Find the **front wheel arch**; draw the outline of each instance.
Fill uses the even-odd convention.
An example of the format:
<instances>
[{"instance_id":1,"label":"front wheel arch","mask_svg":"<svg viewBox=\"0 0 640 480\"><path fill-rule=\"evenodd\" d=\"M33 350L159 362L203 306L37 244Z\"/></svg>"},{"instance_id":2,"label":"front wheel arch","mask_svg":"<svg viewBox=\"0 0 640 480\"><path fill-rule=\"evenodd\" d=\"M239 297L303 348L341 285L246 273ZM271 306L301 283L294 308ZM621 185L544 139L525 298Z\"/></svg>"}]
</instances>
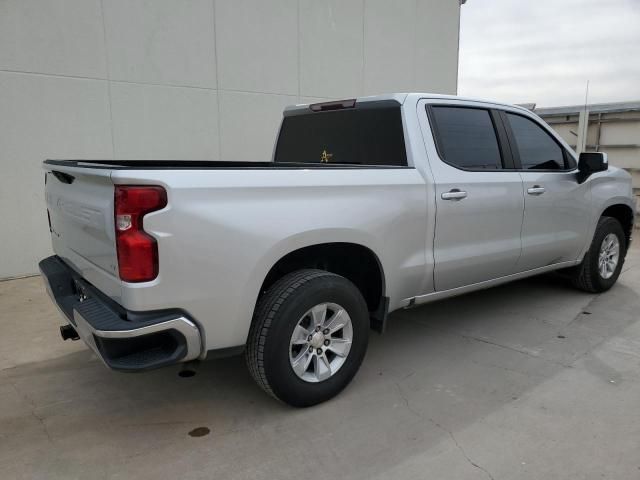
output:
<instances>
[{"instance_id":1,"label":"front wheel arch","mask_svg":"<svg viewBox=\"0 0 640 480\"><path fill-rule=\"evenodd\" d=\"M615 204L608 207L602 212L601 217L608 217L615 218L621 225L625 234L626 248L628 249L633 231L634 215L632 208L625 204Z\"/></svg>"},{"instance_id":2,"label":"front wheel arch","mask_svg":"<svg viewBox=\"0 0 640 480\"><path fill-rule=\"evenodd\" d=\"M614 285L620 274L626 253L626 246L623 227L617 219L612 217L602 216L598 221L591 243L580 264L568 271L570 277L573 285L579 289L591 293L600 293L606 291ZM619 257L617 261L614 274L607 278L603 278L599 270L599 264L602 244L606 237L613 233L618 237L620 246Z\"/></svg>"}]
</instances>

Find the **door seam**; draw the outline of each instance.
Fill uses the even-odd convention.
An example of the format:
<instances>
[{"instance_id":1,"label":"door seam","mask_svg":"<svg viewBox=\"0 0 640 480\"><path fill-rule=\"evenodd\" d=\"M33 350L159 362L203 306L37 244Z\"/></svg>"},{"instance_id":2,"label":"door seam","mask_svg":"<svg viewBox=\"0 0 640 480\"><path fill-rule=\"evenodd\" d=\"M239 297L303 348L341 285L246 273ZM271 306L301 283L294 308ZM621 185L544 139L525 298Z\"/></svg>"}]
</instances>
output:
<instances>
[{"instance_id":1,"label":"door seam","mask_svg":"<svg viewBox=\"0 0 640 480\"><path fill-rule=\"evenodd\" d=\"M526 201L524 180L521 173L518 171L518 175L521 181L521 185L522 189L521 190L523 203L522 214L521 226L520 231L520 253L514 265L517 270L517 265L518 265L523 253L523 230L526 211ZM518 273L517 271L513 273Z\"/></svg>"}]
</instances>

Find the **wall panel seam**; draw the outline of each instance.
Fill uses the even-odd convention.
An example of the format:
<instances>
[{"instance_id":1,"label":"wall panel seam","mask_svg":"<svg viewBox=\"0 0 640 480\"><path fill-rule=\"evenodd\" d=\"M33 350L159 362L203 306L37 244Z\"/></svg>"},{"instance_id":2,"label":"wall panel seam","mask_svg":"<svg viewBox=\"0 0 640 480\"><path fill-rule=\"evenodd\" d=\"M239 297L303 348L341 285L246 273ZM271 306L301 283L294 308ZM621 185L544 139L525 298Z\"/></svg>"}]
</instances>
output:
<instances>
[{"instance_id":1,"label":"wall panel seam","mask_svg":"<svg viewBox=\"0 0 640 480\"><path fill-rule=\"evenodd\" d=\"M115 143L114 123L113 118L112 97L110 77L109 52L109 47L107 42L106 25L103 0L100 0L100 9L103 32L104 49L105 55L105 70L106 74L108 102L109 118L110 132L112 151L112 156L114 159L117 157Z\"/></svg>"},{"instance_id":2,"label":"wall panel seam","mask_svg":"<svg viewBox=\"0 0 640 480\"><path fill-rule=\"evenodd\" d=\"M220 103L220 94L219 96L220 86L218 76L218 43L217 39L216 16L216 0L212 0L213 27L214 45L214 62L215 74L216 90L217 128L217 132L218 140L217 144L218 154L218 159L222 161L222 141L221 126Z\"/></svg>"}]
</instances>

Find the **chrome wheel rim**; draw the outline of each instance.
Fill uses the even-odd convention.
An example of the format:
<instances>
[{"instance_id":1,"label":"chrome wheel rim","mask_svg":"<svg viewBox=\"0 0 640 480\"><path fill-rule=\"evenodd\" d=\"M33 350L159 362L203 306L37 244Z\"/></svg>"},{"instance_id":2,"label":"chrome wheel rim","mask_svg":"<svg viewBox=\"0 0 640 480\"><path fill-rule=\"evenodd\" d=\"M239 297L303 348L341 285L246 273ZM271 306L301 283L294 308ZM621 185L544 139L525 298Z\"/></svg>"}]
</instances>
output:
<instances>
[{"instance_id":1,"label":"chrome wheel rim","mask_svg":"<svg viewBox=\"0 0 640 480\"><path fill-rule=\"evenodd\" d=\"M321 303L308 310L299 320L292 334L289 347L289 357L291 366L296 375L304 381L312 383L322 382L333 376L344 364L350 351L353 338L353 329L350 317L345 309L336 303Z\"/></svg>"},{"instance_id":2,"label":"chrome wheel rim","mask_svg":"<svg viewBox=\"0 0 640 480\"><path fill-rule=\"evenodd\" d=\"M620 243L618 237L614 234L610 232L603 240L600 249L598 261L598 267L600 276L604 279L608 279L612 277L618 264L620 251Z\"/></svg>"}]
</instances>

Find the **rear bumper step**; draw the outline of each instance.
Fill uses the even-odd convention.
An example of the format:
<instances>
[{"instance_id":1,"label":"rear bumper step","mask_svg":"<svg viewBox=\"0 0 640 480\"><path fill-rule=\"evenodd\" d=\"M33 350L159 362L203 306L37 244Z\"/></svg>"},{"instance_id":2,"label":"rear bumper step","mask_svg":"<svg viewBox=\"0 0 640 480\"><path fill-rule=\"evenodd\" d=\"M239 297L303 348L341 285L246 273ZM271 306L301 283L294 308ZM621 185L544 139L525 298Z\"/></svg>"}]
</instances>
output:
<instances>
[{"instance_id":1,"label":"rear bumper step","mask_svg":"<svg viewBox=\"0 0 640 480\"><path fill-rule=\"evenodd\" d=\"M50 256L39 263L40 270L49 294L61 312L69 321L73 329L108 367L120 371L142 371L196 359L201 354L201 336L197 325L181 310L163 310L144 312L134 312L125 309L100 293L97 289L83 279L58 256Z\"/></svg>"}]
</instances>

